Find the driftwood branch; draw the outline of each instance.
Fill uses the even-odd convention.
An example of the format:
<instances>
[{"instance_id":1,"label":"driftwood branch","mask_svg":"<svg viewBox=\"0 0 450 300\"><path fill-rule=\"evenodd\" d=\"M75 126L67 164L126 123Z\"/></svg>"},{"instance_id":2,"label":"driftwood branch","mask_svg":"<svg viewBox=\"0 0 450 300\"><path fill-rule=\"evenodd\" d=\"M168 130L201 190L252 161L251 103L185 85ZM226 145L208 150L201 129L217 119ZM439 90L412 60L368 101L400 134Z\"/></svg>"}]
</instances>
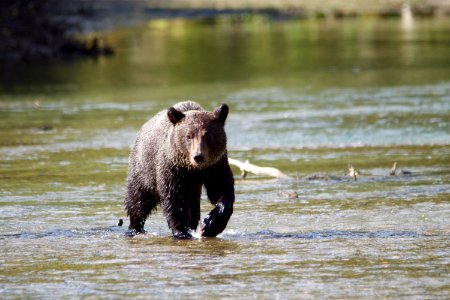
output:
<instances>
[{"instance_id":1,"label":"driftwood branch","mask_svg":"<svg viewBox=\"0 0 450 300\"><path fill-rule=\"evenodd\" d=\"M247 173L252 173L258 175L265 175L278 178L290 178L289 176L283 173L279 170L275 168L271 167L260 167L249 163L248 161L244 162L235 159L229 158L228 157L228 161L230 165L233 165L237 167L241 170L243 178L245 178Z\"/></svg>"}]
</instances>

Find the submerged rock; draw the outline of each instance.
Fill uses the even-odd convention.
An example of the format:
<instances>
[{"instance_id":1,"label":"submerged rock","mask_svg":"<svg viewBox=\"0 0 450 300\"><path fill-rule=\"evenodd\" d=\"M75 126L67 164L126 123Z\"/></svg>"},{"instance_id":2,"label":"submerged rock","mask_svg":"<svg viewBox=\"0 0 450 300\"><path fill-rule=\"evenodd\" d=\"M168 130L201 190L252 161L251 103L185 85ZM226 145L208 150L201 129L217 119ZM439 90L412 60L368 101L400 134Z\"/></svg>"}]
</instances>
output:
<instances>
[{"instance_id":1,"label":"submerged rock","mask_svg":"<svg viewBox=\"0 0 450 300\"><path fill-rule=\"evenodd\" d=\"M313 174L306 177L306 180L334 180L341 181L342 179L342 177L334 175L326 174Z\"/></svg>"}]
</instances>

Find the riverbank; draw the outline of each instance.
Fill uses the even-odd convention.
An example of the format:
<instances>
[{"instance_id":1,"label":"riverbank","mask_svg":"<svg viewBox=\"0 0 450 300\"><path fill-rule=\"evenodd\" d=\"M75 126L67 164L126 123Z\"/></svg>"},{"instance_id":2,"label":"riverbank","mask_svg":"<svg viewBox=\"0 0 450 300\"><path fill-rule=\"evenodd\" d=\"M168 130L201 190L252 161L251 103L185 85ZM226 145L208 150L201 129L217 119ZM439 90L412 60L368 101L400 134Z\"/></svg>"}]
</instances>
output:
<instances>
[{"instance_id":1,"label":"riverbank","mask_svg":"<svg viewBox=\"0 0 450 300\"><path fill-rule=\"evenodd\" d=\"M78 57L96 57L100 55L109 55L114 52L102 39L93 34L87 39L80 39L86 32L102 31L119 26L127 26L153 19L171 19L175 18L205 20L210 21L223 20L232 22L246 20L255 15L262 16L268 20L277 20L301 18L389 17L401 17L409 21L415 17L450 17L450 0L387 0L369 1L347 0L309 1L285 0L248 0L244 1L234 0L169 0L165 1L149 0L115 0L91 2L84 0L51 0L43 2L36 0L3 1L0 5L0 60L9 64L21 61L27 62L36 60L59 59Z\"/></svg>"}]
</instances>

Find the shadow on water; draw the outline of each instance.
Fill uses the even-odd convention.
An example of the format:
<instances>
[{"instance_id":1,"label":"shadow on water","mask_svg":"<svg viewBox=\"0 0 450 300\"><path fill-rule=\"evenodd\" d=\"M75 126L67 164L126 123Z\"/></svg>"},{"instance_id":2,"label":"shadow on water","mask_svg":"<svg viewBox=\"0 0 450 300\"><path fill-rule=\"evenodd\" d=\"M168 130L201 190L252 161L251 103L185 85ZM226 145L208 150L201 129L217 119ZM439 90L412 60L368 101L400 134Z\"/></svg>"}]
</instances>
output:
<instances>
[{"instance_id":1,"label":"shadow on water","mask_svg":"<svg viewBox=\"0 0 450 300\"><path fill-rule=\"evenodd\" d=\"M349 239L372 238L419 238L434 237L442 235L450 237L450 234L446 233L437 234L435 233L427 233L412 231L392 231L388 230L374 231L331 230L296 233L280 233L269 230L264 230L253 233L225 233L217 238L197 238L189 240L181 239L176 239L170 236L161 236L154 233L147 233L132 237L126 235L126 230L117 226L104 227L89 229L84 229L56 230L41 232L25 232L13 234L6 234L0 235L0 239L36 239L52 237L58 238L63 237L69 238L82 237L91 237L96 236L103 237L116 235L128 239L133 243L139 243L143 241L149 242L150 241L166 244L175 242L175 244L191 245L194 242L202 241L208 243L214 243L221 241L240 240L289 239L331 239L342 238Z\"/></svg>"},{"instance_id":2,"label":"shadow on water","mask_svg":"<svg viewBox=\"0 0 450 300\"><path fill-rule=\"evenodd\" d=\"M11 234L4 234L0 235L0 238L7 239L15 238L26 239L36 239L52 237L58 238L63 237L69 238L80 237L102 236L117 235L124 234L125 230L117 226L111 226L109 227L105 227L89 229L71 229L67 230L57 229L49 231L41 232L26 232Z\"/></svg>"},{"instance_id":3,"label":"shadow on water","mask_svg":"<svg viewBox=\"0 0 450 300\"><path fill-rule=\"evenodd\" d=\"M264 230L248 236L258 239L327 239L344 238L349 239L372 238L402 238L406 237L415 238L431 237L436 236L436 234L432 234L416 232L412 231L367 231L327 230L314 232L296 233L280 233L274 232L270 230Z\"/></svg>"}]
</instances>

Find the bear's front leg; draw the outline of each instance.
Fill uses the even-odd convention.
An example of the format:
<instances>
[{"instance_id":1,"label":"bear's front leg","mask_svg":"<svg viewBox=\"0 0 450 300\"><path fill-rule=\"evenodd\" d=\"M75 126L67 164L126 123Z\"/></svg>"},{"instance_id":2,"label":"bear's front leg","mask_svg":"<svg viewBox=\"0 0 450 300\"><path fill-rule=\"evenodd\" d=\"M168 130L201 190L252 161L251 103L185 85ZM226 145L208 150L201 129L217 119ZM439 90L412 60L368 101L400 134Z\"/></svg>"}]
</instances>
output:
<instances>
[{"instance_id":1,"label":"bear's front leg","mask_svg":"<svg viewBox=\"0 0 450 300\"><path fill-rule=\"evenodd\" d=\"M193 229L189 225L189 209L176 208L172 208L166 211L167 220L169 228L172 230L172 234L174 238L181 239L193 239L191 232Z\"/></svg>"},{"instance_id":2,"label":"bear's front leg","mask_svg":"<svg viewBox=\"0 0 450 300\"><path fill-rule=\"evenodd\" d=\"M169 228L172 230L173 237L180 239L193 239L191 232L196 230L200 217L200 199L201 187L194 189L194 193L185 192L180 194L184 196L173 195L166 200L164 204L164 212L166 216Z\"/></svg>"},{"instance_id":3,"label":"bear's front leg","mask_svg":"<svg viewBox=\"0 0 450 300\"><path fill-rule=\"evenodd\" d=\"M219 202L211 212L207 216L202 222L201 231L201 235L205 237L214 237L221 233L225 229L230 218L233 212L233 203L228 203L226 204Z\"/></svg>"},{"instance_id":4,"label":"bear's front leg","mask_svg":"<svg viewBox=\"0 0 450 300\"><path fill-rule=\"evenodd\" d=\"M202 222L201 231L201 235L207 237L214 237L221 233L225 229L230 218L233 212L233 207L235 199L234 188L234 182L232 172L229 166L226 156L224 158L213 168L212 168L205 181L205 185L208 197L211 203L215 205L215 207Z\"/></svg>"}]
</instances>

